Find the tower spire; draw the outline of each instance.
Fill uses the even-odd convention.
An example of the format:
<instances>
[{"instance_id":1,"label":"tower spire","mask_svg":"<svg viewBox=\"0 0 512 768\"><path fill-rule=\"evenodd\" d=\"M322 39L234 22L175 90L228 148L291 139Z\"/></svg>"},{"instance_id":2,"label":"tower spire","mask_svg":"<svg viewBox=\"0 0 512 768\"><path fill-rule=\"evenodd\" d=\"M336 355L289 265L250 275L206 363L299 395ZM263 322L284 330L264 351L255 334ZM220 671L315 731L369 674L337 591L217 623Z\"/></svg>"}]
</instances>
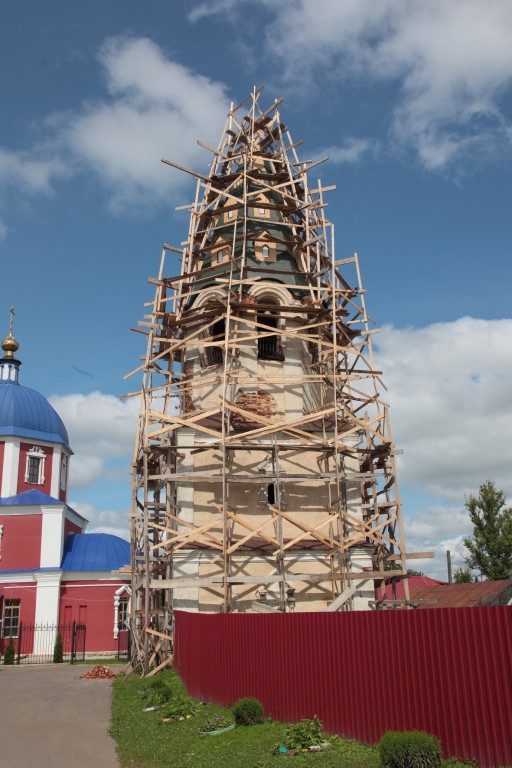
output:
<instances>
[{"instance_id":1,"label":"tower spire","mask_svg":"<svg viewBox=\"0 0 512 768\"><path fill-rule=\"evenodd\" d=\"M0 381L9 381L14 383L18 383L19 367L22 363L14 356L19 348L19 342L14 338L13 331L13 324L15 312L14 307L10 306L10 312L9 333L0 345L6 354L0 360Z\"/></svg>"}]
</instances>

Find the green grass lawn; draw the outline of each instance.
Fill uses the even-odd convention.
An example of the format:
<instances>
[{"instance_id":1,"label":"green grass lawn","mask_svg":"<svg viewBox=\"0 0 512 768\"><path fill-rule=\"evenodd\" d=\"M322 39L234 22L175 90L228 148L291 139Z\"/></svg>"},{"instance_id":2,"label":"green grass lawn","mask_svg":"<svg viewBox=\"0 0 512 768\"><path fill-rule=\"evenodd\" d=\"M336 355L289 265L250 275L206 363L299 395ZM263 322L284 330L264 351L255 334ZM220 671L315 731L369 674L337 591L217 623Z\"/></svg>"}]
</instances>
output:
<instances>
[{"instance_id":1,"label":"green grass lawn","mask_svg":"<svg viewBox=\"0 0 512 768\"><path fill-rule=\"evenodd\" d=\"M161 723L162 717L171 706L177 707L182 702L195 705L186 695L182 682L172 670L167 670L148 680L142 680L136 674L126 678L119 674L114 683L111 733L118 744L118 754L122 768L184 768L189 765L198 768L298 768L308 765L312 768L379 768L380 762L376 749L352 740L326 735L325 739L333 745L328 751L298 753L292 757L274 754L274 748L284 744L287 725L269 720L259 725L238 727L228 732L213 736L199 734L203 726L216 715L233 720L232 709L209 704L197 706L197 713L189 719ZM477 768L476 761L457 762L453 759L442 763L447 768ZM154 711L144 712L143 708L156 703L157 696L166 696L167 702Z\"/></svg>"},{"instance_id":2,"label":"green grass lawn","mask_svg":"<svg viewBox=\"0 0 512 768\"><path fill-rule=\"evenodd\" d=\"M285 766L292 760L292 768L307 764L313 768L378 768L379 764L377 753L374 749L353 741L329 737L333 745L331 750L319 753L305 753L290 757L272 754L274 746L284 743L285 724L267 721L260 725L240 727L226 733L214 736L200 735L201 726L216 713L232 718L231 710L214 705L203 705L199 707L198 714L191 719L163 724L159 721L165 712L165 706L153 712L142 712L146 704L140 694L149 683L134 675L128 678L118 677L114 685L112 722L112 735L118 743L118 754L123 768L182 768L189 765L198 768L261 768ZM174 697L184 693L182 683L172 671L160 673Z\"/></svg>"}]
</instances>

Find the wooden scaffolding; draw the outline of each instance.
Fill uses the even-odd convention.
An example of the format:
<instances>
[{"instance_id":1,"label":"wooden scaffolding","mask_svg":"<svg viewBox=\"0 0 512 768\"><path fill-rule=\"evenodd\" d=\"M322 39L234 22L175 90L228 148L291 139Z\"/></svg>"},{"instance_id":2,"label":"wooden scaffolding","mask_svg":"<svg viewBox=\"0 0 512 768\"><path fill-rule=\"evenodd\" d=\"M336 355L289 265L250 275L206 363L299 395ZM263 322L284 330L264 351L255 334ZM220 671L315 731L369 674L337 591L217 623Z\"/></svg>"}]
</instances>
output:
<instances>
[{"instance_id":1,"label":"wooden scaffolding","mask_svg":"<svg viewBox=\"0 0 512 768\"><path fill-rule=\"evenodd\" d=\"M134 459L131 527L133 667L141 666L146 675L166 665L172 653L173 611L177 608L211 611L347 610L377 606L375 587L406 574L404 535L387 407L381 398L382 381L371 356L374 325L366 310L357 257L335 259L334 228L326 216L325 187L309 185L308 174L323 160L302 162L279 112L280 99L263 111L256 89L246 102L230 110L218 149L199 143L213 154L208 176L180 168L198 178L195 199L191 205L188 238L179 248L164 245L151 310L139 326L147 336L138 431ZM177 252L181 258L181 274L172 274Z\"/></svg>"}]
</instances>

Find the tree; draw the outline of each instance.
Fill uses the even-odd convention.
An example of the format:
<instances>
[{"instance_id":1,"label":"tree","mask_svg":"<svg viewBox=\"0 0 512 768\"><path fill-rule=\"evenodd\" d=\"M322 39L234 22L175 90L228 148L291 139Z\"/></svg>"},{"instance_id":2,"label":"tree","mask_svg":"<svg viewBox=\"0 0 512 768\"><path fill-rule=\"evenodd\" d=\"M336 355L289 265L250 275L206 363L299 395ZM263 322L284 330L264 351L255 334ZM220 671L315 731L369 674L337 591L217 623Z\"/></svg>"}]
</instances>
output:
<instances>
[{"instance_id":1,"label":"tree","mask_svg":"<svg viewBox=\"0 0 512 768\"><path fill-rule=\"evenodd\" d=\"M421 576L425 576L424 572L412 568L408 568L407 571L407 577Z\"/></svg>"},{"instance_id":2,"label":"tree","mask_svg":"<svg viewBox=\"0 0 512 768\"><path fill-rule=\"evenodd\" d=\"M493 481L487 481L480 485L478 497L471 495L466 499L465 505L468 511L473 527L473 536L464 539L464 544L469 553L465 560L468 567L479 570L482 575L490 580L505 579L512 578L512 508L505 508L505 496L503 491L497 490Z\"/></svg>"},{"instance_id":3,"label":"tree","mask_svg":"<svg viewBox=\"0 0 512 768\"><path fill-rule=\"evenodd\" d=\"M458 584L465 583L470 583L474 581L471 571L469 567L462 567L455 570L454 575L454 583Z\"/></svg>"},{"instance_id":4,"label":"tree","mask_svg":"<svg viewBox=\"0 0 512 768\"><path fill-rule=\"evenodd\" d=\"M14 665L15 661L15 651L14 640L12 636L8 639L8 643L4 651L4 665Z\"/></svg>"},{"instance_id":5,"label":"tree","mask_svg":"<svg viewBox=\"0 0 512 768\"><path fill-rule=\"evenodd\" d=\"M63 663L63 640L61 635L59 631L56 637L54 648L53 659L53 663Z\"/></svg>"}]
</instances>

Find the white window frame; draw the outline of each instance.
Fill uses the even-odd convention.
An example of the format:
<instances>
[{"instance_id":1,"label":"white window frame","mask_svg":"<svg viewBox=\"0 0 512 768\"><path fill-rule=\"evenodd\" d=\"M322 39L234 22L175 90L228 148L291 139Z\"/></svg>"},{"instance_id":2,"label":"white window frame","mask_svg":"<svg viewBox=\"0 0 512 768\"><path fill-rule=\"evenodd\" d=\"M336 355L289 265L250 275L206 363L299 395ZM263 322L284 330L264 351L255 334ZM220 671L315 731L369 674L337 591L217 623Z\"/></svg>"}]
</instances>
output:
<instances>
[{"instance_id":1,"label":"white window frame","mask_svg":"<svg viewBox=\"0 0 512 768\"><path fill-rule=\"evenodd\" d=\"M40 485L44 485L45 479L44 471L46 455L44 451L39 446L33 446L27 453L26 463L25 480L26 483ZM29 477L30 459L38 460L38 479L36 483L29 482Z\"/></svg>"},{"instance_id":2,"label":"white window frame","mask_svg":"<svg viewBox=\"0 0 512 768\"><path fill-rule=\"evenodd\" d=\"M119 608L122 598L128 597L127 616L130 616L132 591L130 587L126 585L122 585L115 593L114 598L114 622L113 635L114 639L118 639L119 633L123 629L119 624L120 615Z\"/></svg>"},{"instance_id":3,"label":"white window frame","mask_svg":"<svg viewBox=\"0 0 512 768\"><path fill-rule=\"evenodd\" d=\"M6 598L4 600L2 612L2 638L7 639L11 637L18 638L21 611L21 600L17 598L12 599ZM10 627L9 634L6 634L5 619L8 612L11 614ZM15 634L12 633L12 629L13 623L15 626ZM13 609L7 612L6 609ZM13 616L15 616L15 621L13 621Z\"/></svg>"},{"instance_id":4,"label":"white window frame","mask_svg":"<svg viewBox=\"0 0 512 768\"><path fill-rule=\"evenodd\" d=\"M66 454L62 454L61 460L60 477L60 490L65 491L67 487L68 469L69 459Z\"/></svg>"}]
</instances>

